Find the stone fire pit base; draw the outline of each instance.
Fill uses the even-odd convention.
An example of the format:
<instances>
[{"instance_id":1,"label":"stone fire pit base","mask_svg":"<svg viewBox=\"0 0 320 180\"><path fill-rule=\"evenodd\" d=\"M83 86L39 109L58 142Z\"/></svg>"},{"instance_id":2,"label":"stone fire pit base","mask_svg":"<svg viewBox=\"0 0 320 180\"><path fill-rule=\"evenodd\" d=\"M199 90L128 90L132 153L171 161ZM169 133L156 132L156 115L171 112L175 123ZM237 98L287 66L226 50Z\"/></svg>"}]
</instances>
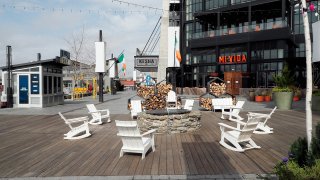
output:
<instances>
[{"instance_id":1,"label":"stone fire pit base","mask_svg":"<svg viewBox=\"0 0 320 180\"><path fill-rule=\"evenodd\" d=\"M167 134L175 133L179 133L194 132L200 129L201 125L200 118L201 120L201 115L200 111L191 111L191 112L183 114L161 115L156 115L148 114L145 112L139 113L137 119L138 125L140 129L141 132L146 132L149 130L153 129L157 129L157 133L169 133Z\"/></svg>"}]
</instances>

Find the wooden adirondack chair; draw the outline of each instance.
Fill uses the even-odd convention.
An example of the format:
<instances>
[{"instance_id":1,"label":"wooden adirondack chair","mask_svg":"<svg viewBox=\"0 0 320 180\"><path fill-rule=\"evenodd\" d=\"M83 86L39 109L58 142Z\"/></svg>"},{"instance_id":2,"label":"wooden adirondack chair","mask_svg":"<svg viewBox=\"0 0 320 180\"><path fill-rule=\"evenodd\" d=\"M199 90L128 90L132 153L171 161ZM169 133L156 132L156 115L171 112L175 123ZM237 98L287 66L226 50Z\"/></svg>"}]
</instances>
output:
<instances>
[{"instance_id":1,"label":"wooden adirondack chair","mask_svg":"<svg viewBox=\"0 0 320 180\"><path fill-rule=\"evenodd\" d=\"M131 114L131 117L132 119L137 118L138 113L142 112L142 109L141 100L133 100L129 101L131 102L131 112L130 110Z\"/></svg>"},{"instance_id":2,"label":"wooden adirondack chair","mask_svg":"<svg viewBox=\"0 0 320 180\"><path fill-rule=\"evenodd\" d=\"M97 109L94 104L88 104L86 105L88 109L90 114L91 114L92 118L89 122L89 124L96 125L101 125L103 123L102 120L102 119L107 118L107 122L109 123L111 122L110 117L110 113L109 109L97 110Z\"/></svg>"},{"instance_id":3,"label":"wooden adirondack chair","mask_svg":"<svg viewBox=\"0 0 320 180\"><path fill-rule=\"evenodd\" d=\"M234 120L234 121L242 126L242 128L236 128L223 123L217 123L220 125L221 135L221 139L219 143L226 148L235 151L239 152L243 152L246 150L256 148L262 148L256 144L251 138L251 137L259 122L262 121L263 117L261 116L252 116L248 115L248 119L247 122L240 121L238 120Z\"/></svg>"},{"instance_id":4,"label":"wooden adirondack chair","mask_svg":"<svg viewBox=\"0 0 320 180\"><path fill-rule=\"evenodd\" d=\"M270 127L266 124L269 119L270 119L272 114L274 113L277 108L277 106L275 106L273 110L269 113L271 114L256 113L250 112L248 113L252 116L261 116L266 119L265 120L261 122L260 121L255 131L253 132L256 134L269 134L273 133L273 128Z\"/></svg>"},{"instance_id":5,"label":"wooden adirondack chair","mask_svg":"<svg viewBox=\"0 0 320 180\"><path fill-rule=\"evenodd\" d=\"M186 101L184 105L184 109L190 110L191 111L193 107L194 101L193 99L186 99Z\"/></svg>"},{"instance_id":6,"label":"wooden adirondack chair","mask_svg":"<svg viewBox=\"0 0 320 180\"><path fill-rule=\"evenodd\" d=\"M142 159L144 159L146 153L151 147L154 153L155 150L154 133L156 129L151 130L141 135L137 125L137 121L123 121L115 120L116 125L118 129L118 133L117 136L121 136L123 145L120 152L120 157L122 157L125 151L126 152L137 153L141 153L142 155Z\"/></svg>"},{"instance_id":7,"label":"wooden adirondack chair","mask_svg":"<svg viewBox=\"0 0 320 180\"><path fill-rule=\"evenodd\" d=\"M65 118L61 113L61 112L58 113L60 116L70 128L70 130L68 133L64 134L64 139L80 139L85 138L91 136L91 135L89 131L88 121L89 119L87 116L83 117L74 118L70 119ZM77 126L71 125L74 124L80 124L78 123L84 123L82 124Z\"/></svg>"},{"instance_id":8,"label":"wooden adirondack chair","mask_svg":"<svg viewBox=\"0 0 320 180\"><path fill-rule=\"evenodd\" d=\"M222 114L221 118L224 119L226 118L224 117L225 115L229 116L228 119L231 120L243 120L243 118L239 116L240 111L242 108L245 102L246 101L238 101L236 105L234 106L230 106L230 111L227 112L222 109Z\"/></svg>"}]
</instances>

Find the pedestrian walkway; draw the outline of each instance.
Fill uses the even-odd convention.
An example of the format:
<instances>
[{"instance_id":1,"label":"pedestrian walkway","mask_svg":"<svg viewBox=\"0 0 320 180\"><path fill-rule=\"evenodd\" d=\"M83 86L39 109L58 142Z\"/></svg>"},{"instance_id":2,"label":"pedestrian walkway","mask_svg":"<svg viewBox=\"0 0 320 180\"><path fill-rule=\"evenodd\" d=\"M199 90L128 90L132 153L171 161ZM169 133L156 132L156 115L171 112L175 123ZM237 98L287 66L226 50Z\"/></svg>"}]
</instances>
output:
<instances>
[{"instance_id":1,"label":"pedestrian walkway","mask_svg":"<svg viewBox=\"0 0 320 180\"><path fill-rule=\"evenodd\" d=\"M128 103L128 99L136 95L136 91L129 90L127 91L122 91L118 92L114 95L108 94L104 94L104 102L100 103L99 98L93 99L92 96L88 97L78 100L65 100L64 105L60 105L56 106L41 108L8 108L0 109L0 114L4 114L25 115L55 115L59 112L70 114L87 114L88 111L85 104L95 104L98 109L104 109L108 108L111 114L129 114L130 112L127 108ZM270 111L275 106L273 101L269 102L263 102L259 103L247 100L247 98L239 96L236 100L242 100L246 101L246 102L243 108L243 112L252 111ZM201 109L199 105L199 96L195 95L179 95L182 100L183 105L186 99L193 99L195 100L193 108L195 110ZM293 102L293 110L305 110L305 100L300 100L302 101Z\"/></svg>"}]
</instances>

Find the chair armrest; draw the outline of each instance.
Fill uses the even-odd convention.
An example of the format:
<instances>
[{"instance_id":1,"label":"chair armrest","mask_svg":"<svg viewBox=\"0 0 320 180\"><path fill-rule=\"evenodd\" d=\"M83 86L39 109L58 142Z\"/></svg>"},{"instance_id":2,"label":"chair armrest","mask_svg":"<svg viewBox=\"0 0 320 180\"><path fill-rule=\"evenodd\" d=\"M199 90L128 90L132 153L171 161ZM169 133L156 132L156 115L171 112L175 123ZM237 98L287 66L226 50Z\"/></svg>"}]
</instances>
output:
<instances>
[{"instance_id":1,"label":"chair armrest","mask_svg":"<svg viewBox=\"0 0 320 180\"><path fill-rule=\"evenodd\" d=\"M109 109L105 109L101 110L97 110L97 112L100 112L109 111Z\"/></svg>"},{"instance_id":2,"label":"chair armrest","mask_svg":"<svg viewBox=\"0 0 320 180\"><path fill-rule=\"evenodd\" d=\"M235 119L229 119L230 121L235 122L242 125L245 125L246 123L242 121Z\"/></svg>"},{"instance_id":3,"label":"chair armrest","mask_svg":"<svg viewBox=\"0 0 320 180\"><path fill-rule=\"evenodd\" d=\"M104 109L106 110L100 110L88 112L89 113L96 113L105 112L109 112L109 109Z\"/></svg>"},{"instance_id":4,"label":"chair armrest","mask_svg":"<svg viewBox=\"0 0 320 180\"><path fill-rule=\"evenodd\" d=\"M218 123L220 126L230 129L238 131L241 131L239 129L228 125L223 123Z\"/></svg>"},{"instance_id":5,"label":"chair armrest","mask_svg":"<svg viewBox=\"0 0 320 180\"><path fill-rule=\"evenodd\" d=\"M142 136L144 136L155 132L157 129L153 129L151 130L150 130L141 135Z\"/></svg>"},{"instance_id":6,"label":"chair armrest","mask_svg":"<svg viewBox=\"0 0 320 180\"><path fill-rule=\"evenodd\" d=\"M83 117L74 118L70 119L66 119L66 122L71 124L72 123L80 122L87 121L89 120L88 116L85 116Z\"/></svg>"},{"instance_id":7,"label":"chair armrest","mask_svg":"<svg viewBox=\"0 0 320 180\"><path fill-rule=\"evenodd\" d=\"M259 113L248 112L248 116L254 116L267 117L269 116L269 114Z\"/></svg>"}]
</instances>

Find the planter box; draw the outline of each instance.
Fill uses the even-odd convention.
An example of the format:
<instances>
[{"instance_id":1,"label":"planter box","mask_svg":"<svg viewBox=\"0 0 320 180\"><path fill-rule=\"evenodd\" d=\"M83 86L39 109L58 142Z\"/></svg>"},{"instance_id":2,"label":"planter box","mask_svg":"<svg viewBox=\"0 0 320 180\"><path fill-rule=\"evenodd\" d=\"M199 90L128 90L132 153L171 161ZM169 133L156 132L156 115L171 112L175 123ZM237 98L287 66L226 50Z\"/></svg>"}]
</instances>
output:
<instances>
[{"instance_id":1,"label":"planter box","mask_svg":"<svg viewBox=\"0 0 320 180\"><path fill-rule=\"evenodd\" d=\"M312 110L316 111L320 111L320 96L316 96L312 95Z\"/></svg>"},{"instance_id":2,"label":"planter box","mask_svg":"<svg viewBox=\"0 0 320 180\"><path fill-rule=\"evenodd\" d=\"M264 100L267 102L270 102L271 100L271 96L264 96Z\"/></svg>"},{"instance_id":3,"label":"planter box","mask_svg":"<svg viewBox=\"0 0 320 180\"><path fill-rule=\"evenodd\" d=\"M255 101L258 102L263 102L264 100L264 96L255 96Z\"/></svg>"},{"instance_id":4,"label":"planter box","mask_svg":"<svg viewBox=\"0 0 320 180\"><path fill-rule=\"evenodd\" d=\"M295 93L292 92L274 92L274 97L273 95L275 102L275 103L279 110L280 109L284 110L288 110L292 109L293 94Z\"/></svg>"}]
</instances>

